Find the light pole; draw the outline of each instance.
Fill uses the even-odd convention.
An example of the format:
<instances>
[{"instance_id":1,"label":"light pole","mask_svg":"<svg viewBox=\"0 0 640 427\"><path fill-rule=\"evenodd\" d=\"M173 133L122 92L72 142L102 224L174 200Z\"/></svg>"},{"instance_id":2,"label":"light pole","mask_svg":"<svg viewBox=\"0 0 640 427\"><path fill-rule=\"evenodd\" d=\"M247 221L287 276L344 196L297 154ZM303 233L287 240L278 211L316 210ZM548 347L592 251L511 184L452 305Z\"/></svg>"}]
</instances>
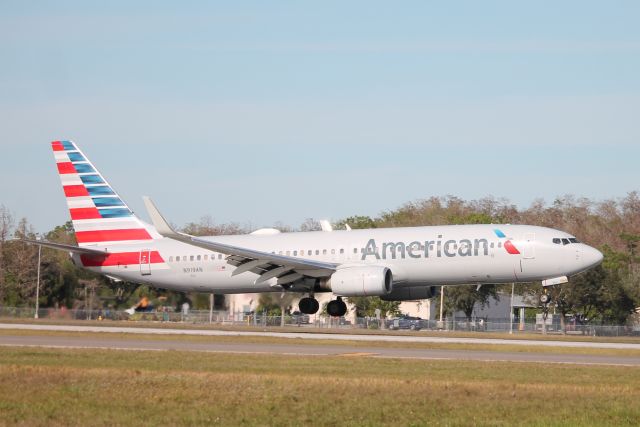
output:
<instances>
[{"instance_id":1,"label":"light pole","mask_svg":"<svg viewBox=\"0 0 640 427\"><path fill-rule=\"evenodd\" d=\"M444 286L441 286L440 306L439 317L440 322L444 321L443 320L443 309L444 291Z\"/></svg>"},{"instance_id":2,"label":"light pole","mask_svg":"<svg viewBox=\"0 0 640 427\"><path fill-rule=\"evenodd\" d=\"M210 304L209 317L209 321L210 325L212 323L213 313L214 298L214 294L212 292L210 295Z\"/></svg>"},{"instance_id":3,"label":"light pole","mask_svg":"<svg viewBox=\"0 0 640 427\"><path fill-rule=\"evenodd\" d=\"M514 296L514 283L512 283L511 297L510 308L510 328L509 333L512 334L513 334L513 328L514 314L513 310Z\"/></svg>"},{"instance_id":4,"label":"light pole","mask_svg":"<svg viewBox=\"0 0 640 427\"><path fill-rule=\"evenodd\" d=\"M39 293L40 279L41 257L41 250L42 246L38 244L38 253L37 274L36 299L35 304L35 311L34 318L38 320L39 302ZM39 236L36 240L40 240Z\"/></svg>"}]
</instances>

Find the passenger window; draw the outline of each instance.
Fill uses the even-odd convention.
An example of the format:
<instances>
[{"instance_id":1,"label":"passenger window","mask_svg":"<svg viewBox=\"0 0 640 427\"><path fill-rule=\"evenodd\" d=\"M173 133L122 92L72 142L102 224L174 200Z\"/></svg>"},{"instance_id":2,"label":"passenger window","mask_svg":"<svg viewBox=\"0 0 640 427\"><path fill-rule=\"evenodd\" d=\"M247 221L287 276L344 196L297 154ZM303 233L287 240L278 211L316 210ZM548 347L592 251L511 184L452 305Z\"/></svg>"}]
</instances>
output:
<instances>
[{"instance_id":1,"label":"passenger window","mask_svg":"<svg viewBox=\"0 0 640 427\"><path fill-rule=\"evenodd\" d=\"M201 255L198 255L197 258L198 261L201 261Z\"/></svg>"},{"instance_id":2,"label":"passenger window","mask_svg":"<svg viewBox=\"0 0 640 427\"><path fill-rule=\"evenodd\" d=\"M312 250L308 250L308 253L307 253L310 257L312 255L313 251Z\"/></svg>"},{"instance_id":3,"label":"passenger window","mask_svg":"<svg viewBox=\"0 0 640 427\"><path fill-rule=\"evenodd\" d=\"M173 262L173 256L170 256L169 258L169 262Z\"/></svg>"},{"instance_id":4,"label":"passenger window","mask_svg":"<svg viewBox=\"0 0 640 427\"><path fill-rule=\"evenodd\" d=\"M335 249L331 249L331 254L335 254Z\"/></svg>"},{"instance_id":5,"label":"passenger window","mask_svg":"<svg viewBox=\"0 0 640 427\"><path fill-rule=\"evenodd\" d=\"M205 262L206 261L208 260L208 254L205 254L203 258Z\"/></svg>"},{"instance_id":6,"label":"passenger window","mask_svg":"<svg viewBox=\"0 0 640 427\"><path fill-rule=\"evenodd\" d=\"M553 243L556 244L561 244L561 239L559 238L553 238Z\"/></svg>"},{"instance_id":7,"label":"passenger window","mask_svg":"<svg viewBox=\"0 0 640 427\"><path fill-rule=\"evenodd\" d=\"M502 242L498 242L498 248L501 248L502 246ZM466 250L466 245L465 248Z\"/></svg>"},{"instance_id":8,"label":"passenger window","mask_svg":"<svg viewBox=\"0 0 640 427\"><path fill-rule=\"evenodd\" d=\"M353 251L354 254L357 254L358 251L357 248L354 248Z\"/></svg>"},{"instance_id":9,"label":"passenger window","mask_svg":"<svg viewBox=\"0 0 640 427\"><path fill-rule=\"evenodd\" d=\"M340 250L340 254L344 254L344 249L341 248Z\"/></svg>"},{"instance_id":10,"label":"passenger window","mask_svg":"<svg viewBox=\"0 0 640 427\"><path fill-rule=\"evenodd\" d=\"M286 255L289 256L290 256L290 251L286 251Z\"/></svg>"},{"instance_id":11,"label":"passenger window","mask_svg":"<svg viewBox=\"0 0 640 427\"><path fill-rule=\"evenodd\" d=\"M190 261L194 261L194 257L192 254L190 257Z\"/></svg>"},{"instance_id":12,"label":"passenger window","mask_svg":"<svg viewBox=\"0 0 640 427\"><path fill-rule=\"evenodd\" d=\"M325 255L327 254L327 250L325 249L324 248L322 252L324 256Z\"/></svg>"},{"instance_id":13,"label":"passenger window","mask_svg":"<svg viewBox=\"0 0 640 427\"><path fill-rule=\"evenodd\" d=\"M490 248L494 248L494 242L491 242L490 244Z\"/></svg>"},{"instance_id":14,"label":"passenger window","mask_svg":"<svg viewBox=\"0 0 640 427\"><path fill-rule=\"evenodd\" d=\"M319 255L320 253L319 249L318 251L317 249L315 252L316 255Z\"/></svg>"},{"instance_id":15,"label":"passenger window","mask_svg":"<svg viewBox=\"0 0 640 427\"><path fill-rule=\"evenodd\" d=\"M293 252L293 256L297 256L297 252L298 254L297 250L294 250Z\"/></svg>"},{"instance_id":16,"label":"passenger window","mask_svg":"<svg viewBox=\"0 0 640 427\"><path fill-rule=\"evenodd\" d=\"M218 254L218 259L222 259L222 254Z\"/></svg>"},{"instance_id":17,"label":"passenger window","mask_svg":"<svg viewBox=\"0 0 640 427\"><path fill-rule=\"evenodd\" d=\"M562 241L563 245L567 245L570 244L569 239L565 238L562 238Z\"/></svg>"}]
</instances>

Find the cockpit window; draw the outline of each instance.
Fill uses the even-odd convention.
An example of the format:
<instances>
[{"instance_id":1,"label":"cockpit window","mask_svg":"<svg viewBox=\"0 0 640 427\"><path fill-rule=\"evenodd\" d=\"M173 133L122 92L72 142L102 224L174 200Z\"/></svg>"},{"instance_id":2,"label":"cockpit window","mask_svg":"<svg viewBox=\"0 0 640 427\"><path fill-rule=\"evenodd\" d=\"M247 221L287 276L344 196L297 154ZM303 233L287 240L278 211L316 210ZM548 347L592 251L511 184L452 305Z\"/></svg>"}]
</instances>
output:
<instances>
[{"instance_id":1,"label":"cockpit window","mask_svg":"<svg viewBox=\"0 0 640 427\"><path fill-rule=\"evenodd\" d=\"M574 238L569 238L569 241L572 243L580 243L580 241L578 239Z\"/></svg>"},{"instance_id":2,"label":"cockpit window","mask_svg":"<svg viewBox=\"0 0 640 427\"><path fill-rule=\"evenodd\" d=\"M570 242L569 239L565 238L563 238L562 241L563 245L567 245L571 243Z\"/></svg>"},{"instance_id":3,"label":"cockpit window","mask_svg":"<svg viewBox=\"0 0 640 427\"><path fill-rule=\"evenodd\" d=\"M553 243L556 244L561 244L561 239L559 238L553 238Z\"/></svg>"}]
</instances>

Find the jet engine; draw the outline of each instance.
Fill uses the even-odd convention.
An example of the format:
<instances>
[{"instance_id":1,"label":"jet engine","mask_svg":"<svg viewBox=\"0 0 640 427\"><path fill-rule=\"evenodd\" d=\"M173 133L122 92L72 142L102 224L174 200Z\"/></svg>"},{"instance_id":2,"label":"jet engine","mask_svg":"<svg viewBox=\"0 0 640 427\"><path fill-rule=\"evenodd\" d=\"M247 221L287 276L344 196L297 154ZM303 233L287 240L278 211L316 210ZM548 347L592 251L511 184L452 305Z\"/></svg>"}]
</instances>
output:
<instances>
[{"instance_id":1,"label":"jet engine","mask_svg":"<svg viewBox=\"0 0 640 427\"><path fill-rule=\"evenodd\" d=\"M415 286L411 287L394 288L391 293L386 295L382 295L380 298L386 301L401 301L414 300L429 299L434 297L437 293L437 288L434 286Z\"/></svg>"},{"instance_id":2,"label":"jet engine","mask_svg":"<svg viewBox=\"0 0 640 427\"><path fill-rule=\"evenodd\" d=\"M393 276L391 270L385 267L379 266L364 266L362 267L350 267L339 270L332 274L329 284L332 292L337 295L342 296L383 296L391 293L393 286Z\"/></svg>"}]
</instances>

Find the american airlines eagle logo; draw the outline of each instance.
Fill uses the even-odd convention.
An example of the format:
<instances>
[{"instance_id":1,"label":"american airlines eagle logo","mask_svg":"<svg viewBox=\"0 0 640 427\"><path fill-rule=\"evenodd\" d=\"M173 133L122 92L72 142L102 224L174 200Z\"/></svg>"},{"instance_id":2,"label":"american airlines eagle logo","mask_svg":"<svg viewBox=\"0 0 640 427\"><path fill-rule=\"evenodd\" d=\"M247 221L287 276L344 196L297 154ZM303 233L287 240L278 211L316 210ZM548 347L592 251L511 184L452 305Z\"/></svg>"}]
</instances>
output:
<instances>
[{"instance_id":1,"label":"american airlines eagle logo","mask_svg":"<svg viewBox=\"0 0 640 427\"><path fill-rule=\"evenodd\" d=\"M511 240L507 238L505 234L500 230L498 229L494 229L494 234L495 232L496 236L502 239L506 239L503 245L506 251L510 254L516 255L521 253L520 252L511 241Z\"/></svg>"}]
</instances>

